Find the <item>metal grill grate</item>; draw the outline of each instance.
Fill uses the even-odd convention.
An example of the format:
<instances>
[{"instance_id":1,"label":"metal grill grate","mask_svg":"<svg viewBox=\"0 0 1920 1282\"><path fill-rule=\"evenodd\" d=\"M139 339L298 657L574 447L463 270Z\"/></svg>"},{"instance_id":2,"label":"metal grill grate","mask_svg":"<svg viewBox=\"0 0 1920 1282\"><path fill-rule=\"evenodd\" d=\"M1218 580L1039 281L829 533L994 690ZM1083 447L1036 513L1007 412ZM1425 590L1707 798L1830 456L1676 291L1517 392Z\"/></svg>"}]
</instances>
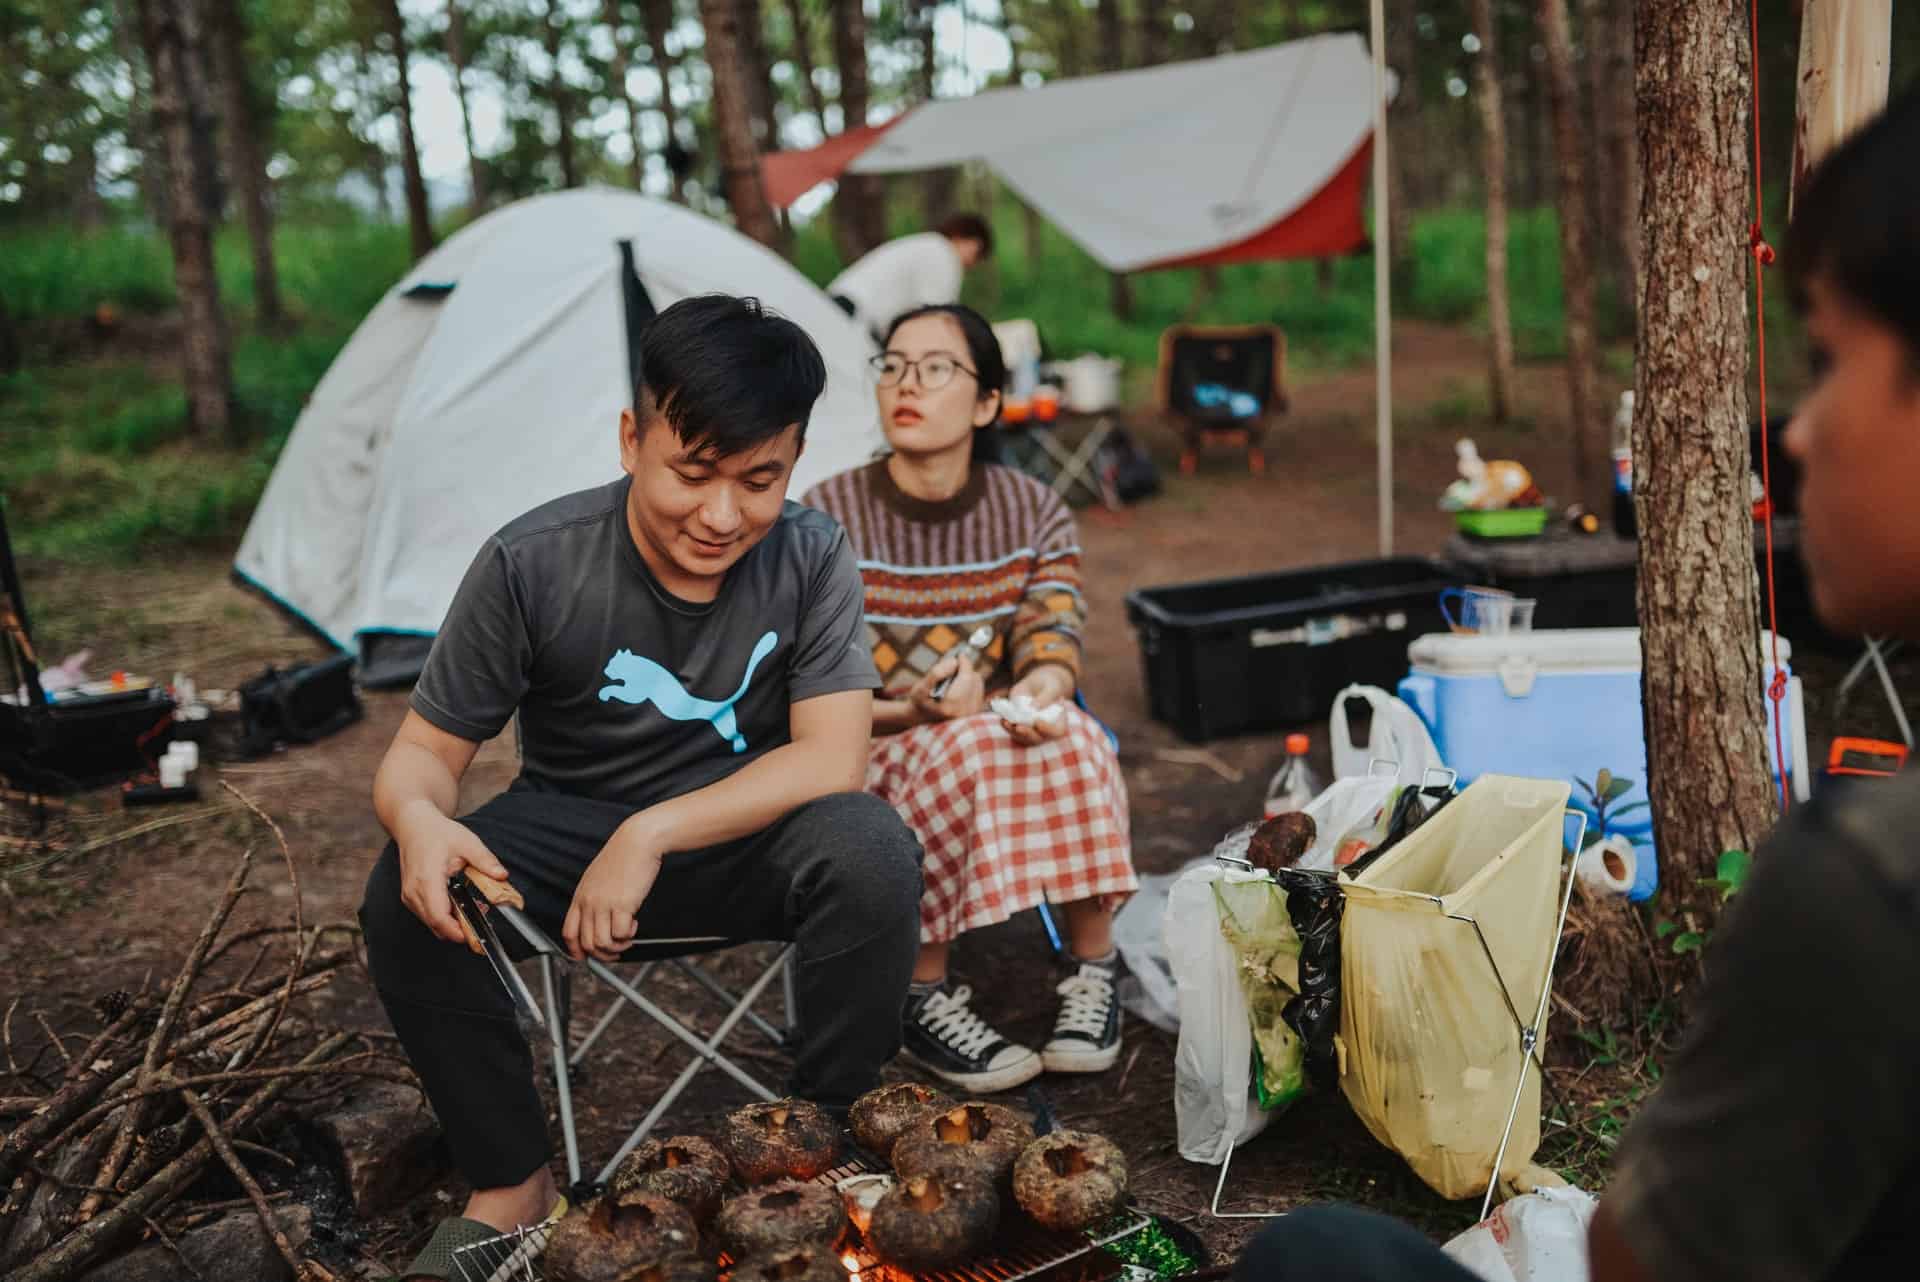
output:
<instances>
[{"instance_id":1,"label":"metal grill grate","mask_svg":"<svg viewBox=\"0 0 1920 1282\"><path fill-rule=\"evenodd\" d=\"M1097 1228L1078 1233L1063 1233L1045 1229L1021 1217L1005 1222L991 1252L962 1268L912 1273L882 1264L861 1243L847 1251L844 1257L857 1264L861 1282L1018 1282L1046 1273L1148 1226L1150 1218L1131 1205ZM455 1251L454 1282L546 1282L537 1258L544 1250L551 1227L521 1230ZM831 1187L850 1176L885 1172L886 1168L859 1156L817 1177L815 1182ZM718 1261L723 1278L733 1262L723 1254Z\"/></svg>"}]
</instances>

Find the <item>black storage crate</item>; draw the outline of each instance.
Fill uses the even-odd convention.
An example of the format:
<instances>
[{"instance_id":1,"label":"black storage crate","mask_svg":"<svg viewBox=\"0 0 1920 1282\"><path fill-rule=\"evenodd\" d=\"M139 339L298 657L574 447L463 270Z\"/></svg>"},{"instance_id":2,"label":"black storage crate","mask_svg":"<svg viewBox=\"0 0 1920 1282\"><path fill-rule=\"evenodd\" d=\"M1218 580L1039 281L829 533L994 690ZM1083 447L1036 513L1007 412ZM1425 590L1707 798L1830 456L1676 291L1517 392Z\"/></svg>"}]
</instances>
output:
<instances>
[{"instance_id":1,"label":"black storage crate","mask_svg":"<svg viewBox=\"0 0 1920 1282\"><path fill-rule=\"evenodd\" d=\"M1433 560L1409 557L1331 565L1295 571L1134 590L1125 601L1142 656L1151 714L1190 741L1296 726L1326 717L1339 690L1356 681L1393 689L1407 670L1407 646L1419 634L1445 630L1438 593L1463 581Z\"/></svg>"}]
</instances>

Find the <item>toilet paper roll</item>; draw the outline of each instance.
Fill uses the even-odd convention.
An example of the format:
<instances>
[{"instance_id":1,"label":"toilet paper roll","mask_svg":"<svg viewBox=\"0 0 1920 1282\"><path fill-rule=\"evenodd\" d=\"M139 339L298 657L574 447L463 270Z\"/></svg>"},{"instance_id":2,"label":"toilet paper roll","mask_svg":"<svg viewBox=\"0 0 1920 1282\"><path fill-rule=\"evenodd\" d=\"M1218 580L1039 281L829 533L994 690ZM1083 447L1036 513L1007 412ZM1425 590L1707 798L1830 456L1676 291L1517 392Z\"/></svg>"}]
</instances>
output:
<instances>
[{"instance_id":1,"label":"toilet paper roll","mask_svg":"<svg viewBox=\"0 0 1920 1282\"><path fill-rule=\"evenodd\" d=\"M162 760L178 760L182 774L190 774L197 769L199 762L199 744L185 740L171 742Z\"/></svg>"},{"instance_id":2,"label":"toilet paper roll","mask_svg":"<svg viewBox=\"0 0 1920 1282\"><path fill-rule=\"evenodd\" d=\"M186 773L182 758L169 755L162 758L159 764L160 785L164 788L172 789L184 786Z\"/></svg>"},{"instance_id":3,"label":"toilet paper roll","mask_svg":"<svg viewBox=\"0 0 1920 1282\"><path fill-rule=\"evenodd\" d=\"M1631 841L1617 833L1588 847L1576 860L1575 873L1592 891L1603 894L1624 894L1633 887L1637 874L1637 853Z\"/></svg>"}]
</instances>

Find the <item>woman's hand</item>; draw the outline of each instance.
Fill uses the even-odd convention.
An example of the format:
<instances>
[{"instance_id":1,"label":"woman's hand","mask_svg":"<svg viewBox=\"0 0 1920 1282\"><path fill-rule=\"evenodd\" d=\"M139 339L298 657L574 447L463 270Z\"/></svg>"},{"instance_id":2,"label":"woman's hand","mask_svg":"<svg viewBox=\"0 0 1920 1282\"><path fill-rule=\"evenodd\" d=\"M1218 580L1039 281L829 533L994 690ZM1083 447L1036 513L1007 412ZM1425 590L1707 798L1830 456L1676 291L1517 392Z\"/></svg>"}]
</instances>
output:
<instances>
[{"instance_id":1,"label":"woman's hand","mask_svg":"<svg viewBox=\"0 0 1920 1282\"><path fill-rule=\"evenodd\" d=\"M631 819L616 830L578 882L563 928L563 940L569 955L578 961L589 955L603 962L613 962L634 942L637 931L635 919L660 870L664 854L643 825Z\"/></svg>"},{"instance_id":2,"label":"woman's hand","mask_svg":"<svg viewBox=\"0 0 1920 1282\"><path fill-rule=\"evenodd\" d=\"M938 662L908 693L908 698L921 715L924 723L958 719L978 714L986 708L986 694L984 680L971 663L963 663L957 656L949 655ZM957 670L957 674L940 699L933 697L933 688Z\"/></svg>"},{"instance_id":3,"label":"woman's hand","mask_svg":"<svg viewBox=\"0 0 1920 1282\"><path fill-rule=\"evenodd\" d=\"M1064 704L1074 694L1077 683L1072 673L1064 667L1049 663L1033 669L1007 692L1010 699L1025 695L1039 712ZM1026 746L1035 746L1048 740L1063 737L1068 729L1066 710L1062 707L1060 712L1054 716L1027 724L1017 724L1003 720L1003 724L1012 738Z\"/></svg>"}]
</instances>

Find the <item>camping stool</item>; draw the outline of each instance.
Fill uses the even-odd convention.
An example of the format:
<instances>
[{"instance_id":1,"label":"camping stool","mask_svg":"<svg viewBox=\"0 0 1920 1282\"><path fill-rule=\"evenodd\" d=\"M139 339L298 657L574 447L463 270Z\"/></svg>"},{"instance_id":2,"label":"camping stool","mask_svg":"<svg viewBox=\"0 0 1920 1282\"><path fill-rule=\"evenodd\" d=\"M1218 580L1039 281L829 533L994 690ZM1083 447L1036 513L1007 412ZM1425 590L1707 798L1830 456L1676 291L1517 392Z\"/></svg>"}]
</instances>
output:
<instances>
[{"instance_id":1,"label":"camping stool","mask_svg":"<svg viewBox=\"0 0 1920 1282\"><path fill-rule=\"evenodd\" d=\"M1184 475L1197 471L1200 446L1221 439L1244 447L1250 472L1264 475L1266 464L1263 443L1268 428L1289 408L1284 373L1286 342L1283 331L1275 325L1214 326L1173 325L1161 334L1156 384L1158 406L1185 439L1179 467Z\"/></svg>"},{"instance_id":2,"label":"camping stool","mask_svg":"<svg viewBox=\"0 0 1920 1282\"><path fill-rule=\"evenodd\" d=\"M1542 1084L1560 1099L1537 1049L1546 1025L1554 967L1577 879L1573 864L1583 846L1588 824L1588 814L1574 806L1564 811L1565 818L1577 821L1578 827L1570 847L1563 847L1563 876L1564 882L1552 946L1548 949L1540 992L1533 1005L1531 1021L1527 1020L1498 964L1478 919L1471 914L1447 913L1447 920L1471 926L1514 1024L1522 1054L1512 1098L1478 1218L1486 1220L1501 1179L1501 1168L1518 1116L1519 1105L1524 1094L1529 1063L1538 1070ZM1287 1212L1221 1212L1219 1208L1236 1144L1228 1144L1208 1213L1215 1218L1277 1218ZM1422 895L1438 907L1445 903L1439 896Z\"/></svg>"},{"instance_id":3,"label":"camping stool","mask_svg":"<svg viewBox=\"0 0 1920 1282\"><path fill-rule=\"evenodd\" d=\"M629 949L626 963L641 963L631 982L597 959L588 956L583 967L612 991L612 1003L590 1031L569 1049L567 1043L574 963L562 948L523 913L506 904L493 906L538 958L541 984L539 999L550 1056L572 1197L582 1203L604 1186L622 1161L647 1138L699 1072L709 1067L720 1070L760 1100L774 1101L778 1094L738 1064L721 1049L743 1021L780 1051L791 1047L797 1022L792 966L796 945L787 942L742 992L729 990L688 957L757 942L712 935L638 941ZM630 1005L692 1050L692 1058L589 1184L584 1181L571 1093L588 1054L616 1017ZM715 998L726 1014L708 1036L693 1030L645 995L640 987L664 961ZM772 1024L752 1010L776 979L780 980L785 1028Z\"/></svg>"},{"instance_id":4,"label":"camping stool","mask_svg":"<svg viewBox=\"0 0 1920 1282\"><path fill-rule=\"evenodd\" d=\"M1902 648L1903 642L1870 636L1865 638L1865 650L1839 684L1835 699L1836 708L1843 708L1852 690L1866 674L1869 667L1875 670L1905 745L1910 749L1915 746L1914 734L1897 689L1887 666L1887 660ZM1811 767L1795 760L1801 774L1811 776Z\"/></svg>"}]
</instances>

